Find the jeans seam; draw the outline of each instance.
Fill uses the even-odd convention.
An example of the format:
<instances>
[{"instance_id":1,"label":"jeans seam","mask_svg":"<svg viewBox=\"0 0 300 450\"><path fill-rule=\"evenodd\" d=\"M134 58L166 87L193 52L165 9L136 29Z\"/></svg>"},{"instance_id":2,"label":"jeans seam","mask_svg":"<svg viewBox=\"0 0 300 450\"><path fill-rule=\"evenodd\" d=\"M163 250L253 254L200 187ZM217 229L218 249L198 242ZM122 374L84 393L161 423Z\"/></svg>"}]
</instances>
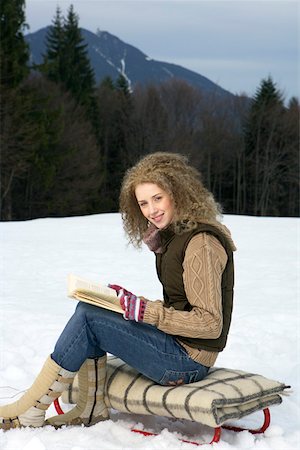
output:
<instances>
[{"instance_id":1,"label":"jeans seam","mask_svg":"<svg viewBox=\"0 0 300 450\"><path fill-rule=\"evenodd\" d=\"M80 332L70 344L65 351L61 355L60 362L62 363L59 365L63 366L63 363L65 360L67 356L68 358L70 349L72 349L77 342L81 338L82 334L86 331L87 324L85 323Z\"/></svg>"}]
</instances>

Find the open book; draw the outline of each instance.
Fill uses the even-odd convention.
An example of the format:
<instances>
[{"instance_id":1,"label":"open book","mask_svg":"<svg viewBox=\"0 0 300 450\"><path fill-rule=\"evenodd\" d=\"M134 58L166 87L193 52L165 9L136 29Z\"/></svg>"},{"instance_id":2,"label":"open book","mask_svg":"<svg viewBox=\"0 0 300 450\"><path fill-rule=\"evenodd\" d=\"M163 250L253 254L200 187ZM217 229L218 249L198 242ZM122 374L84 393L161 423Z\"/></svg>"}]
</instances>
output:
<instances>
[{"instance_id":1,"label":"open book","mask_svg":"<svg viewBox=\"0 0 300 450\"><path fill-rule=\"evenodd\" d=\"M120 305L119 300L117 294L115 290L106 286L104 286L99 283L91 282L82 278L78 277L71 273L68 277L68 296L76 299L102 308L107 309L123 314L124 312Z\"/></svg>"}]
</instances>

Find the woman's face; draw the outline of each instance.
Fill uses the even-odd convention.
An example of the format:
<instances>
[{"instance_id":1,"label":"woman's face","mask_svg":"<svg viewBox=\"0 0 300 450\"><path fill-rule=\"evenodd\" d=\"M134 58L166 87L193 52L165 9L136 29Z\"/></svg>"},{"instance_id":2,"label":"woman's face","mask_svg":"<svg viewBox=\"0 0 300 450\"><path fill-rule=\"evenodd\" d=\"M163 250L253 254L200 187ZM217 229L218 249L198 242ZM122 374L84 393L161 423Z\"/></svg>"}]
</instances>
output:
<instances>
[{"instance_id":1,"label":"woman's face","mask_svg":"<svg viewBox=\"0 0 300 450\"><path fill-rule=\"evenodd\" d=\"M161 188L157 185L152 183L143 183L136 186L135 192L136 198L139 205L142 213L146 219L160 229L166 228L173 220L175 210L173 201L168 193Z\"/></svg>"}]
</instances>

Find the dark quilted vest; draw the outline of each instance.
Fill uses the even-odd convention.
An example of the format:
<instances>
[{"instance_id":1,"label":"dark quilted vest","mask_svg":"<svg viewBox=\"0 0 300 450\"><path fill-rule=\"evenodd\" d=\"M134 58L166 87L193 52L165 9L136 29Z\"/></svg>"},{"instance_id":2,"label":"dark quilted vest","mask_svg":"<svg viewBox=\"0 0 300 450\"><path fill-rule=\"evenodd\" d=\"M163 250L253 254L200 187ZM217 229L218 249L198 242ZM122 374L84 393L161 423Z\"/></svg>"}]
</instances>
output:
<instances>
[{"instance_id":1,"label":"dark quilted vest","mask_svg":"<svg viewBox=\"0 0 300 450\"><path fill-rule=\"evenodd\" d=\"M176 336L184 343L192 347L209 351L219 352L223 350L226 344L229 329L231 320L233 301L234 270L233 259L233 254L229 242L219 229L209 224L199 224L197 229L178 235L169 230L164 230L160 232L162 240L162 253L156 254L156 267L158 276L163 286L164 303L166 307L172 307L178 310L190 311L192 307L187 300L183 283L183 262L186 249L191 238L200 232L210 233L218 239L226 251L228 258L227 264L222 276L222 297L223 319L223 328L220 337L216 339L209 339L191 338Z\"/></svg>"}]
</instances>

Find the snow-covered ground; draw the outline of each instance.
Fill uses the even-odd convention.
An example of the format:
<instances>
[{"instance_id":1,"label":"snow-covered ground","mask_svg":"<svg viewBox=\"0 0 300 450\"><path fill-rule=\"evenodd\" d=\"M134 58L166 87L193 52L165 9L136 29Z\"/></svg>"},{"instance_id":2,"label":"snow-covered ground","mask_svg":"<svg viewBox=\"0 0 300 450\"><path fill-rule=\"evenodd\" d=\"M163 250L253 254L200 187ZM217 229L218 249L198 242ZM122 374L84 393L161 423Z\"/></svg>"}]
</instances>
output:
<instances>
[{"instance_id":1,"label":"snow-covered ground","mask_svg":"<svg viewBox=\"0 0 300 450\"><path fill-rule=\"evenodd\" d=\"M156 278L154 264L154 255L145 248L138 252L126 243L119 214L107 214L82 217L54 219L42 219L24 222L0 223L0 239L1 249L0 272L1 337L0 344L0 404L12 401L10 397L30 386L48 354L52 351L55 341L75 307L74 301L66 297L66 277L70 272L105 283L117 283L136 293L152 299L161 298L161 288ZM271 425L264 435L252 435L247 432L237 433L223 431L221 440L215 448L235 450L291 450L300 448L299 355L299 293L296 288L299 283L299 220L286 218L257 218L241 216L224 216L224 223L230 228L238 250L235 255L236 281L234 314L228 345L217 361L217 365L255 372L292 386L292 395L284 397L282 405L271 408ZM178 441L178 437L200 442L209 442L212 436L212 430L195 423L160 418L113 413L112 419L89 428L73 427L56 430L50 427L0 432L0 449L5 450L131 450L193 449L198 447ZM160 434L155 437L146 437L130 432L130 428L137 425ZM262 423L262 414L257 413L244 419L243 424L256 427ZM52 406L47 415L56 414Z\"/></svg>"}]
</instances>

